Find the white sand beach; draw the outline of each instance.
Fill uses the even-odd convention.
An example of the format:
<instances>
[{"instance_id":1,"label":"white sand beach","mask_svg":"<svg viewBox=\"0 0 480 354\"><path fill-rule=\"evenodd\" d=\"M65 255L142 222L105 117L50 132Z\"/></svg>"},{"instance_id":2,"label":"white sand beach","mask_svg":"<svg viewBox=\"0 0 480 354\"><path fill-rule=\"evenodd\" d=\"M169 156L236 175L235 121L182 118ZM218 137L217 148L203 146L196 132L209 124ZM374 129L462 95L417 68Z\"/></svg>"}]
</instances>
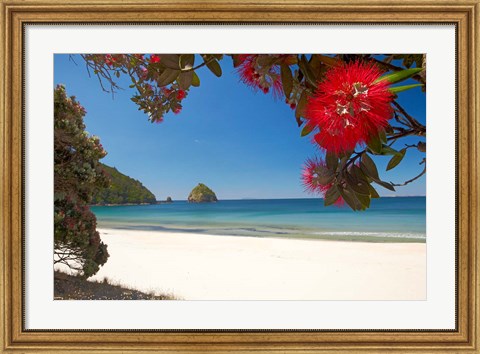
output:
<instances>
[{"instance_id":1,"label":"white sand beach","mask_svg":"<svg viewBox=\"0 0 480 354\"><path fill-rule=\"evenodd\" d=\"M170 293L183 300L422 300L426 298L426 243L377 243L224 236L214 236L199 234L111 229L100 229L101 238L108 246L110 259L91 280L102 280L106 277L111 281L147 292Z\"/></svg>"}]
</instances>

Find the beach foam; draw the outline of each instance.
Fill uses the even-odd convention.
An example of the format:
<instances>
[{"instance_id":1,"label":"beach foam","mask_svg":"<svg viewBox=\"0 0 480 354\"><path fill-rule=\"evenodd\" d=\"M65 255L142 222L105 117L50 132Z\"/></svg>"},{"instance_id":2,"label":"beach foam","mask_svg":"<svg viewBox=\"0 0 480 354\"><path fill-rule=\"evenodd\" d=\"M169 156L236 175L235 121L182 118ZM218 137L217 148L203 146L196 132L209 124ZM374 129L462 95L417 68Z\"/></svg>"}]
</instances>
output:
<instances>
[{"instance_id":1,"label":"beach foam","mask_svg":"<svg viewBox=\"0 0 480 354\"><path fill-rule=\"evenodd\" d=\"M361 237L359 238L366 237L370 237L387 238L385 239L394 238L412 239L421 240L425 240L426 237L425 234L415 233L407 233L385 232L365 232L343 231L342 232L336 231L329 232L314 232L315 235L324 236L344 236Z\"/></svg>"}]
</instances>

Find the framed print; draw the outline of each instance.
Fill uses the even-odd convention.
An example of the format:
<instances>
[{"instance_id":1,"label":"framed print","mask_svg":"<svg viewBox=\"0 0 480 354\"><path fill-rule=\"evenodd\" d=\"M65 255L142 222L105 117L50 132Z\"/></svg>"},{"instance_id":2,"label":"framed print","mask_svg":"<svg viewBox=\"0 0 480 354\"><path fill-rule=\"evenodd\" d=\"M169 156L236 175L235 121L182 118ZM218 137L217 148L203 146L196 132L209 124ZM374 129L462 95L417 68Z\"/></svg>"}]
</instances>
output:
<instances>
[{"instance_id":1,"label":"framed print","mask_svg":"<svg viewBox=\"0 0 480 354\"><path fill-rule=\"evenodd\" d=\"M70 2L18 1L2 1L3 34L2 147L2 352L174 352L393 352L478 353L478 344L478 104L478 1L442 2L414 1L396 5L368 1L358 2L291 1L239 4L221 0L201 4L184 1Z\"/></svg>"}]
</instances>

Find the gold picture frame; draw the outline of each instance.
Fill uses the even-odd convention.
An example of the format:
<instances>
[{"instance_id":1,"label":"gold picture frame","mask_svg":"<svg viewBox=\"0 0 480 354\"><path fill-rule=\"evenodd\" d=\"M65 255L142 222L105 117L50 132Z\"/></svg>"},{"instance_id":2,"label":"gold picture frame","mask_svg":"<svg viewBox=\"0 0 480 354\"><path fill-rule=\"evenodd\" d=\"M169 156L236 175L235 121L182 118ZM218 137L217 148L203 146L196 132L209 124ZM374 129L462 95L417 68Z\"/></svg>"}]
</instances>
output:
<instances>
[{"instance_id":1,"label":"gold picture frame","mask_svg":"<svg viewBox=\"0 0 480 354\"><path fill-rule=\"evenodd\" d=\"M0 120L2 168L0 178L2 185L2 214L0 246L2 253L2 266L0 286L1 342L0 350L5 353L64 352L80 353L209 352L267 352L298 353L328 352L343 353L409 353L413 352L434 353L480 353L479 337L480 307L478 236L479 209L478 183L480 116L479 73L480 57L479 52L480 0L408 0L393 3L381 0L330 0L264 0L260 2L242 2L227 0L196 2L185 0L171 0L150 2L131 0L84 0L80 2L69 0L1 0L2 36L1 56L2 64L2 92L0 96L1 116ZM24 218L22 177L23 173L23 33L24 23L150 23L159 21L169 23L308 23L401 23L410 24L427 23L453 23L457 30L457 296L457 326L455 330L394 330L316 331L278 330L152 331L24 330L23 273L23 226Z\"/></svg>"}]
</instances>

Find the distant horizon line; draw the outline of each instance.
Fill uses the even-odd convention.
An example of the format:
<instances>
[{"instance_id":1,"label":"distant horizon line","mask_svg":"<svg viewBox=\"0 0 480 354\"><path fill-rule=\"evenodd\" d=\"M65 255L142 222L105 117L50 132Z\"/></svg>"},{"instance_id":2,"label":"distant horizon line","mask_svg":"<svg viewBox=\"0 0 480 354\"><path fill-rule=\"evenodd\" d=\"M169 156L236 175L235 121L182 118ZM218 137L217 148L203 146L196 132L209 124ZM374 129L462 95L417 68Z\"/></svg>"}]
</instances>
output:
<instances>
[{"instance_id":1,"label":"distant horizon line","mask_svg":"<svg viewBox=\"0 0 480 354\"><path fill-rule=\"evenodd\" d=\"M315 199L322 200L325 198L313 198L315 197L309 198L295 197L292 197L288 198L248 198L222 199L218 199L218 201L230 201L251 200L271 200L300 199ZM406 196L382 196L377 199L388 198L401 198L422 197L426 197L426 195L410 195ZM172 201L188 201L188 199L176 199L172 198ZM166 202L166 198L165 200L155 200L158 202Z\"/></svg>"}]
</instances>

